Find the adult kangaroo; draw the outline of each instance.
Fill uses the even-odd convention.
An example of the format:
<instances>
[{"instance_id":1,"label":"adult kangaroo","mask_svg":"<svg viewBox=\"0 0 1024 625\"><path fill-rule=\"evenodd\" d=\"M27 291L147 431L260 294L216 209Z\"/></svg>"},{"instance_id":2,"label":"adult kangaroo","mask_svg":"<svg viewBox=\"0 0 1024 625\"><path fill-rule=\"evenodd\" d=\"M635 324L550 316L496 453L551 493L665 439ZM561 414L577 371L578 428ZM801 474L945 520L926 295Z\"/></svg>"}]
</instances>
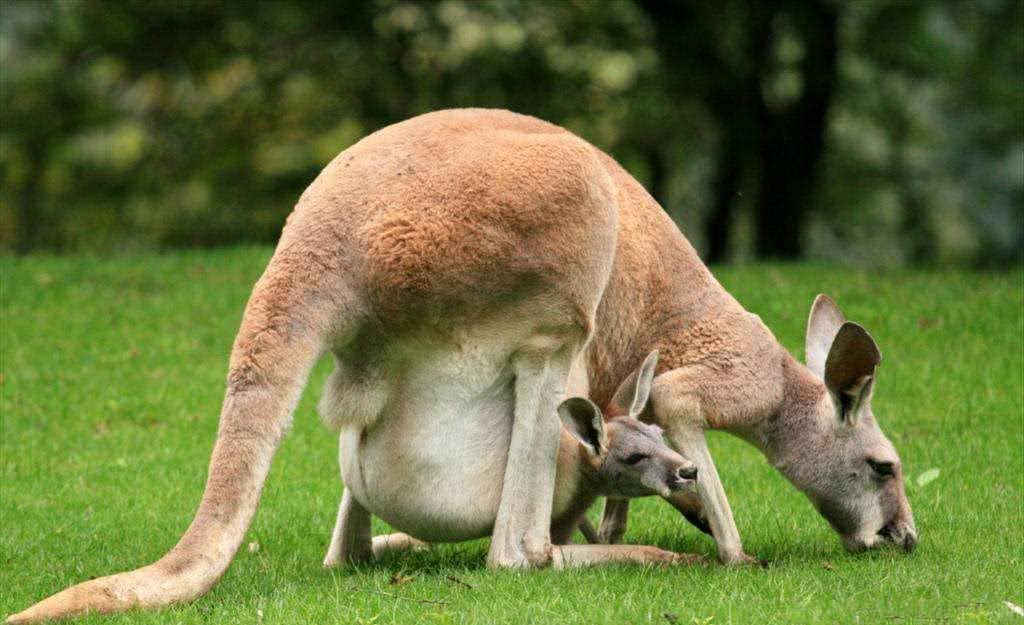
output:
<instances>
[{"instance_id":1,"label":"adult kangaroo","mask_svg":"<svg viewBox=\"0 0 1024 625\"><path fill-rule=\"evenodd\" d=\"M192 523L175 547L153 565L75 585L7 619L22 623L92 611L108 612L188 601L205 593L228 567L252 518L272 458L315 360L329 351L335 359L327 409L353 423L371 423L399 411L419 411L442 424L456 411L505 414L513 423L488 561L491 567L540 567L551 563L550 525L559 427L556 408L566 388L608 406L618 385L655 348L662 352L652 411L680 453L699 467L698 490L724 563L746 560L731 514L701 432L706 425L773 423L757 445L769 450L833 403L823 381L789 356L754 315L748 314L715 280L674 224L639 184L610 157L563 129L537 119L498 110L452 110L428 114L382 129L340 153L311 184L288 219L276 251L249 299L230 359L226 393L204 495ZM896 514L879 519L881 489L876 481L844 481L833 488L818 481L838 460L865 462L869 451L836 429L825 431L814 453L788 453L784 472L850 535L868 535L896 518L909 524L909 508L900 489ZM865 361L855 342L838 357L844 363ZM860 377L839 398L871 391ZM400 403L393 389L405 384Z\"/></svg>"}]
</instances>

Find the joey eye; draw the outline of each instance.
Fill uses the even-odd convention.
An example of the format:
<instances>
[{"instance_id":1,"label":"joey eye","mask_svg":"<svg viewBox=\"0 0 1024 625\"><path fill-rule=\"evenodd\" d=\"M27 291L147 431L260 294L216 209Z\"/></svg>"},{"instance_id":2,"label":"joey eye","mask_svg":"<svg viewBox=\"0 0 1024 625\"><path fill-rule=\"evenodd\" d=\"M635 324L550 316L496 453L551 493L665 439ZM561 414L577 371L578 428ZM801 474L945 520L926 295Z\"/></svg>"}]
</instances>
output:
<instances>
[{"instance_id":1,"label":"joey eye","mask_svg":"<svg viewBox=\"0 0 1024 625\"><path fill-rule=\"evenodd\" d=\"M894 475L894 463L886 461L880 461L868 458L867 463L875 474L880 477L889 477Z\"/></svg>"},{"instance_id":2,"label":"joey eye","mask_svg":"<svg viewBox=\"0 0 1024 625\"><path fill-rule=\"evenodd\" d=\"M624 460L625 464L634 465L638 463L643 460L647 459L649 456L645 454L641 453L632 454Z\"/></svg>"}]
</instances>

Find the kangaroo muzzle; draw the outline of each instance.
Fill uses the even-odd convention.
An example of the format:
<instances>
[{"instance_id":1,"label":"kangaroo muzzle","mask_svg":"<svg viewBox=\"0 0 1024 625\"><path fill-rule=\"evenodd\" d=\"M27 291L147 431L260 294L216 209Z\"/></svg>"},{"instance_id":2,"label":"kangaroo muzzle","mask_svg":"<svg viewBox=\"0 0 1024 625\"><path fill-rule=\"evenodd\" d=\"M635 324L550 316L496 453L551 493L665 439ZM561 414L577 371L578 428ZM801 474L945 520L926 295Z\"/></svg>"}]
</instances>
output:
<instances>
[{"instance_id":1,"label":"kangaroo muzzle","mask_svg":"<svg viewBox=\"0 0 1024 625\"><path fill-rule=\"evenodd\" d=\"M878 534L885 542L902 548L905 552L910 553L914 551L918 542L918 538L916 530L912 525L902 522L892 522L879 530Z\"/></svg>"}]
</instances>

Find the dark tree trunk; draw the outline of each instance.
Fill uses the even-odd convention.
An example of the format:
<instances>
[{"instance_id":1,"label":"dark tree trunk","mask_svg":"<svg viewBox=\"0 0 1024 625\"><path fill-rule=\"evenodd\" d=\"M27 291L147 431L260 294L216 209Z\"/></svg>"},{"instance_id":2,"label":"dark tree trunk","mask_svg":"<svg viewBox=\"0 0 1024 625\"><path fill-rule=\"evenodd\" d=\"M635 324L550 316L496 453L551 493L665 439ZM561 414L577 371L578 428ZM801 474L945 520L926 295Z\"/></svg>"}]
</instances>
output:
<instances>
[{"instance_id":1,"label":"dark tree trunk","mask_svg":"<svg viewBox=\"0 0 1024 625\"><path fill-rule=\"evenodd\" d=\"M822 1L810 3L798 2L787 3L785 11L803 41L805 51L800 67L804 91L796 101L778 111L772 110L761 95L758 100L758 114L761 137L759 153L761 182L756 205L756 253L761 258L795 259L802 255L803 232L819 164L824 151L829 109L834 90L837 68L838 42L838 12L831 3Z\"/></svg>"},{"instance_id":2,"label":"dark tree trunk","mask_svg":"<svg viewBox=\"0 0 1024 625\"><path fill-rule=\"evenodd\" d=\"M753 3L735 2L716 5L665 0L639 0L640 7L647 13L655 29L657 46L663 65L675 69L666 73L666 87L682 98L702 98L717 122L719 138L714 173L709 191L712 195L709 213L704 222L707 249L705 255L707 262L722 262L728 258L741 182L749 178L745 173L757 159L751 158L758 142L757 111L761 76L770 48L772 16L778 11L779 3L774 0ZM731 14L736 23L736 42L742 50L739 61L723 52L720 29L716 28L725 13Z\"/></svg>"},{"instance_id":3,"label":"dark tree trunk","mask_svg":"<svg viewBox=\"0 0 1024 625\"><path fill-rule=\"evenodd\" d=\"M729 240L734 219L734 203L737 197L740 174L739 147L730 131L727 137L723 139L718 157L712 190L713 200L710 213L705 221L705 233L707 246L706 261L710 263L718 263L726 260L729 250Z\"/></svg>"},{"instance_id":4,"label":"dark tree trunk","mask_svg":"<svg viewBox=\"0 0 1024 625\"><path fill-rule=\"evenodd\" d=\"M659 54L665 66L674 69L665 73L666 87L681 97L702 97L717 121L721 137L712 187L711 213L705 223L709 263L726 259L742 181L750 180L753 185L757 256L792 259L801 255L804 223L824 147L828 110L832 99L837 68L838 6L827 0L760 0L756 2L717 3L675 2L668 0L637 0L654 27ZM804 88L797 100L776 111L764 101L763 86L772 64L773 27L780 18L789 20L803 44L804 54L799 66ZM725 12L733 17L735 42L743 51L737 58L720 39L722 32L713 27ZM681 70L696 68L696 73Z\"/></svg>"},{"instance_id":5,"label":"dark tree trunk","mask_svg":"<svg viewBox=\"0 0 1024 625\"><path fill-rule=\"evenodd\" d=\"M730 240L737 211L736 205L741 195L741 182L746 179L745 173L756 160L750 156L758 150L760 133L758 113L761 99L761 78L765 72L771 47L771 25L780 5L776 2L766 0L749 5L747 16L748 21L744 46L749 62L729 80L718 81L711 93L709 102L719 121L721 138L712 190L713 196L712 211L706 222L708 246L707 261L713 263L727 260L730 249Z\"/></svg>"}]
</instances>

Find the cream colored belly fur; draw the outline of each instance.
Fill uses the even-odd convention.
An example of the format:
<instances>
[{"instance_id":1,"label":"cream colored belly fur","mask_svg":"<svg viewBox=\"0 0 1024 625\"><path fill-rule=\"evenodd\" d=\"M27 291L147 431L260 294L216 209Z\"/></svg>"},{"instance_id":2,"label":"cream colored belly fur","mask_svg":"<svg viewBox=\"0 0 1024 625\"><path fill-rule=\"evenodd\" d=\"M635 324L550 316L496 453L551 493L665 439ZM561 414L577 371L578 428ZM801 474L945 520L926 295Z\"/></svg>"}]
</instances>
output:
<instances>
[{"instance_id":1,"label":"cream colored belly fur","mask_svg":"<svg viewBox=\"0 0 1024 625\"><path fill-rule=\"evenodd\" d=\"M498 510L513 423L514 406L512 357L519 349L547 348L563 339L538 330L536 319L512 321L505 315L501 323L486 323L439 338L436 334L429 340L407 340L402 346L382 345L378 354L360 352L335 357L337 367L328 382L321 410L327 424L340 428L340 460L343 482L360 504L396 529L428 542L456 542L490 535ZM586 373L581 364L573 369L568 391L586 395ZM358 360L380 361L375 374L354 376L349 370Z\"/></svg>"}]
</instances>

